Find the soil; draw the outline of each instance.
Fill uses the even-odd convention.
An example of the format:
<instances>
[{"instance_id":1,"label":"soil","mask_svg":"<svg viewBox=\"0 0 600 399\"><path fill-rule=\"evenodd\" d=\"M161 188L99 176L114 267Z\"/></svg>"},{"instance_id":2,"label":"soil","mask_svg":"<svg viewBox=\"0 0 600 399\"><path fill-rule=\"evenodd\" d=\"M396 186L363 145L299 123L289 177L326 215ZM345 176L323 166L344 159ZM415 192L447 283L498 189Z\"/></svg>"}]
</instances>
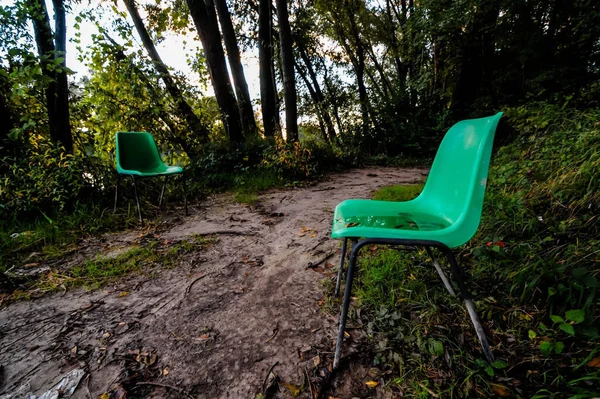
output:
<instances>
[{"instance_id":1,"label":"soil","mask_svg":"<svg viewBox=\"0 0 600 399\"><path fill-rule=\"evenodd\" d=\"M357 365L346 367L347 379L332 384L328 380L336 338L337 316L327 311L325 305L339 256L340 243L329 238L332 214L337 203L348 198L368 198L375 189L386 185L412 183L423 179L426 171L417 169L369 168L331 175L311 187L267 191L259 196L259 204L252 206L233 203L230 194L216 195L191 208L187 218L179 208L151 234L166 242L183 240L200 235L217 237L206 249L185 257L175 268L161 269L121 279L116 283L97 291L71 290L28 301L19 301L0 308L0 398L18 398L29 392L39 396L51 388L69 371L79 368L87 373L72 398L120 397L193 398L317 397L317 393L341 397L352 397L357 386L351 381L365 377L369 369ZM104 255L114 255L130 245L139 244L148 233L141 230L102 237ZM65 259L64 265L74 264L73 260ZM89 257L93 251L81 250Z\"/></svg>"}]
</instances>

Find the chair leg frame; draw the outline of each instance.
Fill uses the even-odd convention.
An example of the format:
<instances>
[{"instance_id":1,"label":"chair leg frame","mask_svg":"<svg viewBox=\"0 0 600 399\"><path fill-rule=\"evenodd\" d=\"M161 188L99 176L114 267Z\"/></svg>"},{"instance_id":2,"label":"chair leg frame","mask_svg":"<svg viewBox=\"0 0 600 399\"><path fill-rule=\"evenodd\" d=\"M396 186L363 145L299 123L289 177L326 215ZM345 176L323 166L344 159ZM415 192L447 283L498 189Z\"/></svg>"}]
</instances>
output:
<instances>
[{"instance_id":1,"label":"chair leg frame","mask_svg":"<svg viewBox=\"0 0 600 399\"><path fill-rule=\"evenodd\" d=\"M161 208L165 190L166 188L167 181L168 175L165 175L164 178L163 183L160 194L158 203L158 207Z\"/></svg>"},{"instance_id":2,"label":"chair leg frame","mask_svg":"<svg viewBox=\"0 0 600 399\"><path fill-rule=\"evenodd\" d=\"M432 255L431 248L436 248L445 255L450 264L453 277L458 286L463 299L481 345L485 356L488 361L492 362L494 358L486 336L476 311L475 306L469 293L466 288L461 271L451 249L441 242L426 240L392 239L365 239L356 243L356 239L353 239L353 245L346 274L346 281L342 306L339 322L339 327L334 359L333 368L336 369L339 365L349 307L351 300L351 292L355 269L360 249L366 245L379 244L392 246L415 247L425 247L433 261L437 271L449 292L453 295L454 291L440 266ZM341 277L344 260L344 248L347 239L344 239L343 249L338 276ZM336 287L340 285L339 277L336 283Z\"/></svg>"},{"instance_id":3,"label":"chair leg frame","mask_svg":"<svg viewBox=\"0 0 600 399\"><path fill-rule=\"evenodd\" d=\"M140 223L143 224L143 220L139 198L137 190L136 177L135 175L124 175L132 177L135 197L137 209ZM184 201L185 215L188 216L187 190L186 185L185 173L181 173L182 179ZM117 174L117 179L115 189L115 197L114 202L113 213L115 213L117 209L118 197L119 186L121 174ZM162 207L162 203L167 182L168 175L165 174L159 198L158 204L159 208Z\"/></svg>"},{"instance_id":4,"label":"chair leg frame","mask_svg":"<svg viewBox=\"0 0 600 399\"><path fill-rule=\"evenodd\" d=\"M117 208L118 194L119 184L121 176L120 174L117 174L117 179L115 187L115 195L114 204L113 213L116 213Z\"/></svg>"},{"instance_id":5,"label":"chair leg frame","mask_svg":"<svg viewBox=\"0 0 600 399\"><path fill-rule=\"evenodd\" d=\"M133 181L133 185L136 202L138 213L140 223L143 224L143 219L141 211L141 207L140 204L137 190L136 179L135 175L131 175Z\"/></svg>"}]
</instances>

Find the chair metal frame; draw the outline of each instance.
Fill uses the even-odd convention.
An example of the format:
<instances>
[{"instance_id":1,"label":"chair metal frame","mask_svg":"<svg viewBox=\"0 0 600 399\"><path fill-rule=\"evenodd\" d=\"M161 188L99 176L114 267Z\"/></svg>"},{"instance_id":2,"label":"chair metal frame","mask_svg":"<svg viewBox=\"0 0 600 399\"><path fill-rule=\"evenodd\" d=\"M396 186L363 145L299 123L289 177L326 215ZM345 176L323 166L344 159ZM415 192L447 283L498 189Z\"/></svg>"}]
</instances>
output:
<instances>
[{"instance_id":1,"label":"chair metal frame","mask_svg":"<svg viewBox=\"0 0 600 399\"><path fill-rule=\"evenodd\" d=\"M344 294L339 322L339 327L334 359L333 368L336 369L339 365L349 307L351 300L351 293L354 274L359 253L361 248L367 245L374 244L393 246L400 246L404 249L414 250L418 247L424 247L431 258L435 268L446 288L452 296L456 296L455 292L441 267L433 255L431 249L436 248L445 255L450 265L452 274L457 284L467 309L486 358L490 362L494 361L494 357L476 311L472 298L466 288L461 270L450 248L441 242L431 240L401 239L371 238L360 240L356 238L344 238L340 263L336 281L335 296L339 295L341 280L347 249L347 240L352 240L352 247L348 264Z\"/></svg>"},{"instance_id":2,"label":"chair metal frame","mask_svg":"<svg viewBox=\"0 0 600 399\"><path fill-rule=\"evenodd\" d=\"M136 182L136 175L130 174L117 173L117 179L115 187L115 195L113 213L115 213L117 209L119 184L121 176L128 176L132 178L134 192L138 214L139 219L140 223L143 223L143 220ZM187 190L186 185L185 172L180 173L182 181L184 199L185 215L188 216ZM163 175L164 177L163 183L159 197L158 204L159 208L162 208L162 203L167 182L168 175ZM155 176L143 176L148 178L160 176L161 175L157 175Z\"/></svg>"}]
</instances>

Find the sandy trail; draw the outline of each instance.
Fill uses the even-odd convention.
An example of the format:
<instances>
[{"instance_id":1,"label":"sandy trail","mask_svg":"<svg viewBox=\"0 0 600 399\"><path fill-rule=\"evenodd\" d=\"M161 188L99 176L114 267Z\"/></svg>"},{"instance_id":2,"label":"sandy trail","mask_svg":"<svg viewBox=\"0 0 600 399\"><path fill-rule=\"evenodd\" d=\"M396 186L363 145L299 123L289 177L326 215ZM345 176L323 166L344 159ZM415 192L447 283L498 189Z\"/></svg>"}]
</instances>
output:
<instances>
[{"instance_id":1,"label":"sandy trail","mask_svg":"<svg viewBox=\"0 0 600 399\"><path fill-rule=\"evenodd\" d=\"M416 169L370 168L331 175L312 187L271 191L261 195L259 205L253 207L232 203L228 194L215 196L194 207L190 217L180 219L159 237L166 240L182 240L195 234L214 235L219 239L196 256L188 257L177 267L130 278L98 291L75 290L30 301L22 301L0 308L0 398L18 398L17 390L39 395L54 385L63 374L74 368L84 368L86 375L73 398L98 398L104 392L113 392L113 397L119 397L114 388L125 380L155 382L162 385L123 386L131 397L255 398L262 390L269 368L284 382L302 386L305 366L314 367L315 357L324 364L330 362L336 334L336 318L321 310L319 303L325 296L322 280L334 274L330 264L337 264L339 243L329 238L332 213L337 203L348 198L368 198L374 189L387 185L422 181L425 171ZM280 389L276 397L291 397L290 389ZM327 258L317 269L306 267ZM312 397L307 389L297 397ZM125 297L118 294L124 291L130 292Z\"/></svg>"}]
</instances>

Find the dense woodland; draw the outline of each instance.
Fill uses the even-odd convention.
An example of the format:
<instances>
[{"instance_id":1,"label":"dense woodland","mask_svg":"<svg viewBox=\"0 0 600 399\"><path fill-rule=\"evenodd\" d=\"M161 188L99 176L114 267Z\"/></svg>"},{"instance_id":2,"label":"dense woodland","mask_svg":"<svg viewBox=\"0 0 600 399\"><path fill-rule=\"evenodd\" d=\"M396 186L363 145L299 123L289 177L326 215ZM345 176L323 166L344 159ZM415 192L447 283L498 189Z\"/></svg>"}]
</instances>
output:
<instances>
[{"instance_id":1,"label":"dense woodland","mask_svg":"<svg viewBox=\"0 0 600 399\"><path fill-rule=\"evenodd\" d=\"M114 183L114 134L118 131L150 131L156 138L167 161L186 166L192 176L192 197L199 198L208 192L233 189L242 194L275 185L298 184L333 169L366 165L428 164L446 130L457 120L505 111L498 133L481 233L461 253L483 298L479 304L484 322L496 331L495 350L501 361L489 367L476 348L454 349L453 363L446 363L437 343L454 348L458 338L403 338L442 322L436 319L400 326L392 314L411 311L411 303L421 301L425 288L410 279L415 297L400 306L386 299L408 272L385 266L403 261L405 255L383 251L370 259L372 272L358 277L363 305L373 316L368 328L375 341L374 365L391 370L391 381L413 397L428 397L432 389L443 397L519 396L541 398L584 398L600 396L597 298L600 244L600 3L594 0L235 0L103 1L86 6L67 0L20 0L0 7L0 210L2 233L0 272L25 254L81 235L134 226L134 210L118 220L104 211L111 205ZM187 56L198 81L173 69L155 46L171 35L193 35L203 50ZM76 76L65 62L68 37L88 71ZM245 54L258 51L260 76L248 76L242 64ZM81 47L81 24L95 26L92 46ZM260 100L251 99L248 81L260 78ZM78 8L75 26L67 26L66 16ZM35 232L17 239L10 235L25 230ZM469 325L451 327L457 337ZM417 360L410 351L426 353Z\"/></svg>"}]
</instances>

